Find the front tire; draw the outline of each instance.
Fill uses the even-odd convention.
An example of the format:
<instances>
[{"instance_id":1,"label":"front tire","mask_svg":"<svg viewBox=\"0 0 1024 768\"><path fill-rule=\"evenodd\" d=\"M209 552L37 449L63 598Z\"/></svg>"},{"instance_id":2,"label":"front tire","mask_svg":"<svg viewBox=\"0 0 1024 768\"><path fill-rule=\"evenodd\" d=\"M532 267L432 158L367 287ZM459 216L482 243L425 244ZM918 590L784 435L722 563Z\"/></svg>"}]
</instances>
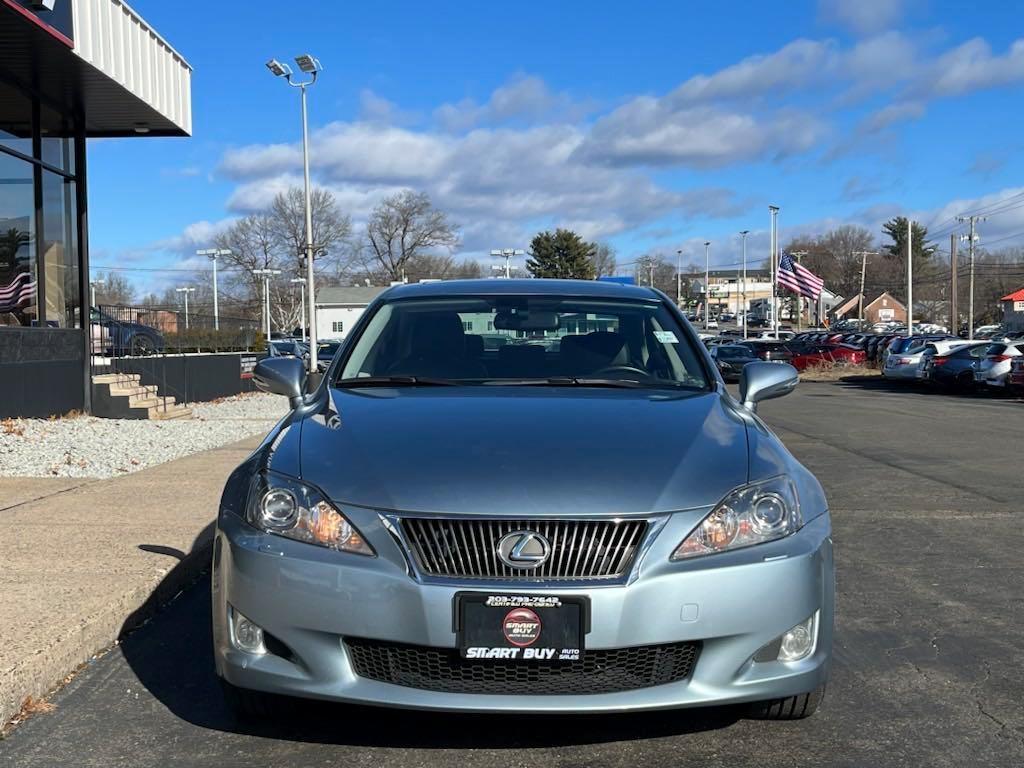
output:
<instances>
[{"instance_id":1,"label":"front tire","mask_svg":"<svg viewBox=\"0 0 1024 768\"><path fill-rule=\"evenodd\" d=\"M766 720L797 720L809 717L815 713L824 697L825 685L810 692L794 696L761 702L756 702L750 706L750 718Z\"/></svg>"},{"instance_id":2,"label":"front tire","mask_svg":"<svg viewBox=\"0 0 1024 768\"><path fill-rule=\"evenodd\" d=\"M142 335L133 335L130 341L130 352L131 356L148 356L154 354L156 350L153 341L148 336Z\"/></svg>"}]
</instances>

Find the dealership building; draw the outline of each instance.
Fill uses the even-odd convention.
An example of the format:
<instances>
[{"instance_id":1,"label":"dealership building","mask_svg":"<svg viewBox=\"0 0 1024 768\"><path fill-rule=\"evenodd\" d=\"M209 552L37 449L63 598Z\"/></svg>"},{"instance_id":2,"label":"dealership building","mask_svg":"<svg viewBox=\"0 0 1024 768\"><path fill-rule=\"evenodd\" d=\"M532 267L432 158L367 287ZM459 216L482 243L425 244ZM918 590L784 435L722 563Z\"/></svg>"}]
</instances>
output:
<instances>
[{"instance_id":1,"label":"dealership building","mask_svg":"<svg viewBox=\"0 0 1024 768\"><path fill-rule=\"evenodd\" d=\"M88 221L86 142L91 137L187 136L191 134L190 65L150 26L121 0L0 0L0 416L36 416L90 409L90 365Z\"/></svg>"}]
</instances>

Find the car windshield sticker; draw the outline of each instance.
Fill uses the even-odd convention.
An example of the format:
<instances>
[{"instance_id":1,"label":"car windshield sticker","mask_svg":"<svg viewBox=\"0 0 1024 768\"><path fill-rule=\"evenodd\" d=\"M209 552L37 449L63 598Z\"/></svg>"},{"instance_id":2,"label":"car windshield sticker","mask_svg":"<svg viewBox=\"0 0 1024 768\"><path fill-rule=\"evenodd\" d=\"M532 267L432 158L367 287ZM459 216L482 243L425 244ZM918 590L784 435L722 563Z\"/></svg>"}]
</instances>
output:
<instances>
[{"instance_id":1,"label":"car windshield sticker","mask_svg":"<svg viewBox=\"0 0 1024 768\"><path fill-rule=\"evenodd\" d=\"M654 334L657 340L664 344L677 344L678 340L673 331L654 331Z\"/></svg>"}]
</instances>

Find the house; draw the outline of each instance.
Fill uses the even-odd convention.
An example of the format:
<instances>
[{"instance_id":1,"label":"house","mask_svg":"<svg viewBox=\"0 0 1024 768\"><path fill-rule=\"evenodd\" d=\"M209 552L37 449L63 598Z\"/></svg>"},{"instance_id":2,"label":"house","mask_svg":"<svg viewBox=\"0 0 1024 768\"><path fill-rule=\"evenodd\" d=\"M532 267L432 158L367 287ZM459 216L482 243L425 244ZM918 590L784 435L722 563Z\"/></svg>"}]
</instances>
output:
<instances>
[{"instance_id":1,"label":"house","mask_svg":"<svg viewBox=\"0 0 1024 768\"><path fill-rule=\"evenodd\" d=\"M889 292L885 291L864 307L864 319L867 325L873 325L877 323L892 322L907 323L907 313L906 306L894 298Z\"/></svg>"},{"instance_id":2,"label":"house","mask_svg":"<svg viewBox=\"0 0 1024 768\"><path fill-rule=\"evenodd\" d=\"M1003 307L1003 324L1004 330L1008 332L1019 331L1024 331L1024 287L1014 292L1005 296L1000 300Z\"/></svg>"},{"instance_id":3,"label":"house","mask_svg":"<svg viewBox=\"0 0 1024 768\"><path fill-rule=\"evenodd\" d=\"M316 294L316 335L318 340L343 339L352 328L369 305L378 295L389 288L385 286L350 286L346 287L330 287L320 288Z\"/></svg>"},{"instance_id":4,"label":"house","mask_svg":"<svg viewBox=\"0 0 1024 768\"><path fill-rule=\"evenodd\" d=\"M851 317L856 318L863 294L858 293L854 296L833 309L830 313L835 321L846 319L848 315L852 312Z\"/></svg>"}]
</instances>

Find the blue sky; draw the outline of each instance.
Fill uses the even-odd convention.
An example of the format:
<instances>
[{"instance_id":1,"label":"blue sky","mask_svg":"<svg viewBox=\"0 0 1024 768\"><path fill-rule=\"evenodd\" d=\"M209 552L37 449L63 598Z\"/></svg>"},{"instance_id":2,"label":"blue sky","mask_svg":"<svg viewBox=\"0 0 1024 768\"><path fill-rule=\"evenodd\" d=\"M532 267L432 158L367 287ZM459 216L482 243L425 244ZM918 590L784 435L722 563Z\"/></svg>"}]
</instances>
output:
<instances>
[{"instance_id":1,"label":"blue sky","mask_svg":"<svg viewBox=\"0 0 1024 768\"><path fill-rule=\"evenodd\" d=\"M300 180L298 96L264 69L266 59L312 51L327 69L310 95L314 182L333 190L357 229L377 200L404 187L425 191L462 226L461 256L484 260L490 248L525 247L536 230L563 224L614 245L621 263L648 252L685 251L689 260L703 261L703 240L712 240L713 262L736 263L740 229L750 229L752 258L767 255L768 203L781 205L782 239L846 222L878 230L886 217L906 212L948 237L950 217L1022 193L1024 45L1019 4L1010 0L974 5L933 0L877 0L762 3L577 2L498 4L442 2L223 2L134 0L133 5L193 66L194 137L186 139L137 138L96 142L90 146L90 220L93 269L120 266L141 287L156 288L179 279L178 273L151 271L200 264L191 254L234 218L260 208L276 191ZM991 217L981 236L1001 245L1024 242L1023 206Z\"/></svg>"}]
</instances>

